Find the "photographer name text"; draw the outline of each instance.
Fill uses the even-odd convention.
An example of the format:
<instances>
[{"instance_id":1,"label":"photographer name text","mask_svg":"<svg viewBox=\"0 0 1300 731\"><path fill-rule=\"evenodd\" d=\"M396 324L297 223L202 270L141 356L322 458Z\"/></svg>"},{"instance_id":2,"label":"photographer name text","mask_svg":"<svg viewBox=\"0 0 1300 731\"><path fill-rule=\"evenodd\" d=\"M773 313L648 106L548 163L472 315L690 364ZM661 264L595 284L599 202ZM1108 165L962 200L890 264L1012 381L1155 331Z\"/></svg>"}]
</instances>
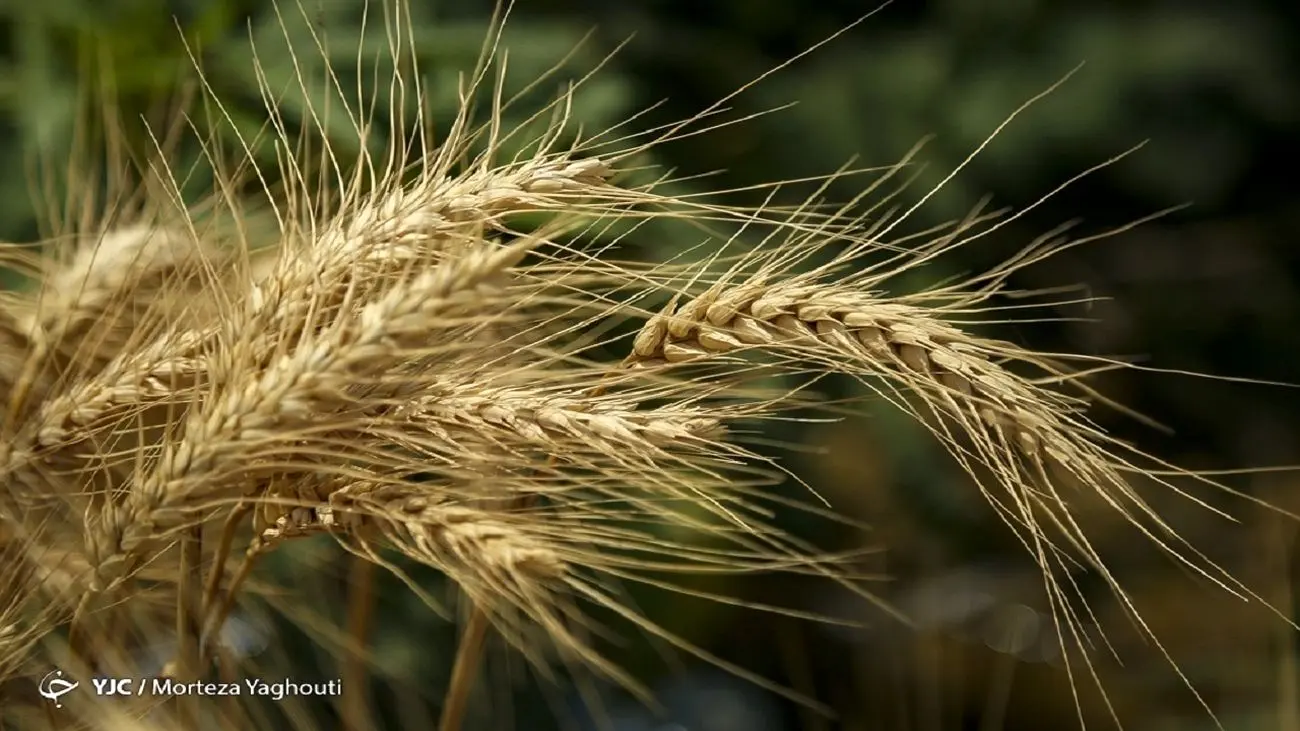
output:
<instances>
[{"instance_id":1,"label":"photographer name text","mask_svg":"<svg viewBox=\"0 0 1300 731\"><path fill-rule=\"evenodd\" d=\"M296 682L290 679L271 681L253 678L245 679L241 682L181 681L165 677L139 678L123 678L101 677L92 680L93 691L100 696L253 696L266 697L278 701L288 697L321 697L342 695L342 680L334 680L315 682Z\"/></svg>"}]
</instances>

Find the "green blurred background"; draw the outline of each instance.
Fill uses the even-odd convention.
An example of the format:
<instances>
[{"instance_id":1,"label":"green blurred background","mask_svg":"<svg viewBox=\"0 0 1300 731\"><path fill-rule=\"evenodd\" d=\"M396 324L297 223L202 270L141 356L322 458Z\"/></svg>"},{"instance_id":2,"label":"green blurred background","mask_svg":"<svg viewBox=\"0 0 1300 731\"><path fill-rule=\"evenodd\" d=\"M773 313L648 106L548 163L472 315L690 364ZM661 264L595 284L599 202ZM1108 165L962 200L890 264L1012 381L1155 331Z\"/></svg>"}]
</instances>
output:
<instances>
[{"instance_id":1,"label":"green blurred background","mask_svg":"<svg viewBox=\"0 0 1300 731\"><path fill-rule=\"evenodd\" d=\"M687 188L730 188L829 172L849 159L886 166L932 134L919 159L927 165L903 200L914 200L958 164L1019 105L1084 63L1065 85L1024 114L915 217L913 229L958 217L989 195L995 206L1027 206L1071 176L1147 140L1139 152L1073 186L986 240L944 259L934 279L987 267L1058 224L1079 219L1079 233L1095 233L1184 202L1192 205L1139 228L1066 253L1016 275L1013 287L1081 286L1099 301L1052 313L1075 321L991 329L992 333L1045 350L1136 356L1156 367L1300 383L1300 199L1290 144L1300 126L1300 8L1286 2L897 1L832 43L729 102L733 118L797 102L796 106L722 131L662 146L653 160L686 176L723 171ZM717 654L835 707L841 720L830 722L685 658L665 662L660 648L631 636L619 655L662 693L673 721L694 731L777 731L787 729L1068 729L1079 725L1033 563L922 430L883 404L841 424L770 429L764 436L793 446L771 449L843 512L876 527L865 541L885 548L870 568L889 575L879 592L917 616L919 630L905 628L829 588L766 578L701 586L869 623L851 632L653 593L637 597L655 620ZM382 24L359 25L362 0L310 0L282 6L284 31L271 3L258 0L2 0L0 9L0 231L0 240L34 240L59 190L39 192L37 162L65 160L76 147L74 131L99 124L82 102L90 81L110 79L133 146L149 147L136 119L168 109L193 72L184 37L239 130L254 130L264 121L249 41L274 86L294 77L286 33L310 72L320 66L307 29L315 28L334 62L351 68L359 43L382 49ZM518 0L506 32L512 88L521 88L592 34L539 95L539 101L628 41L578 96L574 118L588 129L605 128L662 101L629 128L645 128L690 116L873 9L869 2L780 0ZM1092 506L1082 505L1088 528L1174 656L1227 729L1296 729L1295 642L1282 620L1191 577ZM1105 427L1176 463L1208 469L1300 463L1300 391L1131 371L1103 379L1106 393L1171 427L1165 434L1104 410L1095 416ZM1099 646L1095 655L1120 718L1133 729L1213 728L1208 716L1152 646L1141 644L1114 601L1081 574L1099 623L1115 637L1117 660ZM393 582L382 591L377 696L386 709L438 704L454 645L454 631ZM1232 505L1242 525L1160 500L1190 539L1290 615L1293 524L1241 502ZM493 7L487 0L413 3L417 52L439 114L454 110L456 73L472 65ZM495 692L480 699L475 728L594 728L576 695L526 681L519 662L497 653L489 667ZM280 557L279 572L312 558L322 568L302 585L313 596L342 596L346 565L326 541ZM1294 510L1300 507L1300 481L1284 474L1228 481ZM675 730L608 692L609 727L624 731ZM301 664L329 677L328 652L280 627ZM1111 727L1100 698L1078 677L1088 728ZM698 241L642 242L644 256L668 258ZM792 524L793 529L846 548L863 537L828 535L821 526ZM289 95L282 103L288 119L301 121L304 106ZM849 199L861 180L833 185L830 198ZM346 128L330 139L346 153ZM329 601L312 605L337 621Z\"/></svg>"}]
</instances>

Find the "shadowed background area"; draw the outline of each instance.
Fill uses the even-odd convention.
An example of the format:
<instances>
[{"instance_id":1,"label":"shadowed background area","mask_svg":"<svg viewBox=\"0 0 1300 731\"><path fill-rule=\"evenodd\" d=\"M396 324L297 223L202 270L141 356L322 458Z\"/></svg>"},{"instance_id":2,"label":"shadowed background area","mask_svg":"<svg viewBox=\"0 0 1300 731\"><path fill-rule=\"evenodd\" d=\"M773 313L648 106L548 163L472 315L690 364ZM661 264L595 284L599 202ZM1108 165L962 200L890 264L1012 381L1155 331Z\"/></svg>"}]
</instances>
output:
<instances>
[{"instance_id":1,"label":"shadowed background area","mask_svg":"<svg viewBox=\"0 0 1300 731\"><path fill-rule=\"evenodd\" d=\"M1134 358L1158 368L1300 384L1300 195L1288 150L1300 122L1300 10L1287 2L897 1L823 48L728 102L727 119L794 105L723 130L663 145L654 159L702 188L731 188L824 174L854 158L862 165L890 165L928 136L899 205L915 202L965 159L1015 109L1083 64L1061 87L1026 111L914 217L911 230L959 218L976 205L1025 207L1069 178L1145 141L1142 149L1060 192L996 234L943 258L916 286L989 267L1060 224L1079 221L1072 234L1094 234L1184 204L1154 221L1059 255L1015 275L1016 289L1077 288L1091 303L1056 308L1053 322L989 325L989 332L1037 349ZM835 628L669 594L645 593L635 598L656 621L716 654L836 709L833 722L688 658L664 659L662 647L629 635L615 655L660 691L673 722L656 718L608 691L602 713L589 713L590 698L519 681L521 661L493 656L475 728L497 728L506 706L518 729L607 728L623 731L783 731L787 729L1069 729L1080 725L1037 568L926 432L883 402L844 422L774 425L761 436L779 446L768 448L839 511L874 526L869 535L813 536L838 547L880 546L865 569L883 575L879 593L915 618L913 630L826 586L764 579L691 582L704 589L863 622L864 629ZM192 51L239 128L255 129L265 120L248 51L250 35L270 79L291 79L294 70L273 5L256 0L45 0L0 5L0 241L40 239L44 212L61 193L34 189L38 162L64 160L99 118L80 112L90 80L110 80L129 143L146 151L150 139L134 121L170 107L192 73ZM574 118L590 129L602 129L653 106L629 125L629 132L688 117L849 24L871 8L858 2L519 0L504 38L516 89L575 49L546 93L622 47L577 97ZM1277 616L1217 590L1153 550L1140 535L1085 505L1082 520L1158 635L1226 729L1300 731L1296 639ZM1106 394L1168 427L1163 432L1108 409L1094 415L1105 428L1176 464L1207 470L1300 463L1300 390L1296 389L1125 370L1096 380ZM1204 709L1093 576L1077 577L1114 646L1093 648L1113 705L1129 729L1214 728ZM1246 530L1184 502L1152 497L1187 538L1291 617L1295 523L1240 500L1229 505ZM456 628L430 615L396 580L384 580L374 642L378 707L437 703L446 681ZM454 108L456 73L471 66L494 8L484 0L419 5L414 38L436 111ZM363 0L303 0L304 13L285 4L285 25L320 30L331 59L352 65L359 42L376 54L384 47L381 24L358 25ZM277 557L280 572L310 560L322 569L301 584L326 618L347 584L345 565L328 540ZM1229 477L1232 485L1298 512L1300 476ZM287 620L272 631L309 674L331 675L326 656ZM1089 728L1109 728L1105 705L1079 667L1071 665ZM646 256L669 258L699 241L636 242ZM251 653L265 643L266 628L232 625ZM826 197L848 200L862 184L857 178L832 184ZM792 183L780 196L797 202L809 187ZM849 395L853 384L827 382L831 394ZM396 710L381 720L399 729Z\"/></svg>"}]
</instances>

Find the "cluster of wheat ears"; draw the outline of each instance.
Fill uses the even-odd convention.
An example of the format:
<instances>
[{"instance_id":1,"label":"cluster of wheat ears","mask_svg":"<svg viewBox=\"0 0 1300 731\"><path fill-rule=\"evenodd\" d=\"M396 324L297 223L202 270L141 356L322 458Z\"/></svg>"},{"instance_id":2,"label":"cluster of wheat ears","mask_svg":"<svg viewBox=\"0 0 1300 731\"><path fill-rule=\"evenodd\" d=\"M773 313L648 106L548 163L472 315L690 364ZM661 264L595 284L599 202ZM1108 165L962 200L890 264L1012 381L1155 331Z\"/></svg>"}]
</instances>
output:
<instances>
[{"instance_id":1,"label":"cluster of wheat ears","mask_svg":"<svg viewBox=\"0 0 1300 731\"><path fill-rule=\"evenodd\" d=\"M182 202L180 176L162 163L146 166L135 204L95 213L67 245L5 246L2 263L31 275L37 286L3 295L0 317L0 682L63 667L69 674L131 674L131 649L168 624L178 644L165 672L182 681L238 672L215 639L234 606L251 594L258 560L299 537L328 534L363 564L405 574L393 555L432 567L450 579L471 607L439 727L458 729L485 636L501 637L536 666L584 667L637 692L642 686L599 653L586 614L592 607L714 661L627 607L616 587L669 573L796 571L860 589L850 556L831 555L777 528L766 491L783 470L731 437L756 420L782 417L815 402L810 386L827 373L857 378L883 403L914 415L945 447L1041 566L1063 648L1083 644L1087 608L1063 572L1087 564L1127 604L1126 594L1072 515L1072 494L1092 493L1192 570L1246 597L1251 592L1181 539L1131 487L1135 477L1179 490L1178 480L1216 484L1208 477L1160 463L1098 429L1084 411L1098 399L1083 377L1124 363L1033 352L979 335L1012 273L1079 241L1044 238L991 272L911 295L885 294L894 279L997 230L1009 219L977 216L917 236L894 233L916 207L806 205L741 207L661 191L664 180L623 183L650 146L707 129L724 103L682 124L625 139L606 134L565 143L568 92L539 114L553 119L523 157L500 159L512 131L499 128L506 100L489 61L498 57L495 35L478 69L465 79L463 112L437 135L423 122L355 161L305 151L281 122L271 88L265 89L281 182L264 190L272 235L242 224L250 207L236 182L263 179L249 152L201 207ZM134 728L218 713L192 697L155 708L71 693L56 718L40 697L8 693L0 702L35 727ZM617 257L623 237L661 219L699 231L695 261L644 262ZM407 72L387 83L395 110L426 99L417 74ZM229 727L255 727L235 702L220 709ZM490 92L489 122L472 124L478 90ZM374 110L344 109L363 140ZM394 58L405 55L399 12L390 35ZM877 174L862 198L881 190L902 166ZM834 513L812 497L782 509ZM1065 664L1072 676L1093 674L1087 658Z\"/></svg>"}]
</instances>

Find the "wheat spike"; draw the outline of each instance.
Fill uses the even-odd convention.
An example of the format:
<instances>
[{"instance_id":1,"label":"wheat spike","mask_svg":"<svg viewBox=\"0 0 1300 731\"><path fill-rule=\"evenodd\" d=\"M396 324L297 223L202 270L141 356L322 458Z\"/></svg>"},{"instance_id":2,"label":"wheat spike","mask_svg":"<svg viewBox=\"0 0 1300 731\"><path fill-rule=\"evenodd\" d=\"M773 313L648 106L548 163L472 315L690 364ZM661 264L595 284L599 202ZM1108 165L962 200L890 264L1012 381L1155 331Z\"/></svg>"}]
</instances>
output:
<instances>
[{"instance_id":1,"label":"wheat spike","mask_svg":"<svg viewBox=\"0 0 1300 731\"><path fill-rule=\"evenodd\" d=\"M359 310L356 316L282 357L254 379L241 372L238 380L210 395L186 420L184 435L165 448L153 470L132 487L123 505L106 504L103 516L88 526L88 551L96 568L95 586L103 589L132 569L130 557L155 538L191 520L183 507L208 500L238 464L244 451L312 418L316 407L342 394L352 380L370 370L382 370L403 357L395 341L421 337L433 318L461 304L457 297L470 293L478 282L516 263L538 242L525 240L509 247L470 252L461 258L413 277L407 285L395 288Z\"/></svg>"}]
</instances>

